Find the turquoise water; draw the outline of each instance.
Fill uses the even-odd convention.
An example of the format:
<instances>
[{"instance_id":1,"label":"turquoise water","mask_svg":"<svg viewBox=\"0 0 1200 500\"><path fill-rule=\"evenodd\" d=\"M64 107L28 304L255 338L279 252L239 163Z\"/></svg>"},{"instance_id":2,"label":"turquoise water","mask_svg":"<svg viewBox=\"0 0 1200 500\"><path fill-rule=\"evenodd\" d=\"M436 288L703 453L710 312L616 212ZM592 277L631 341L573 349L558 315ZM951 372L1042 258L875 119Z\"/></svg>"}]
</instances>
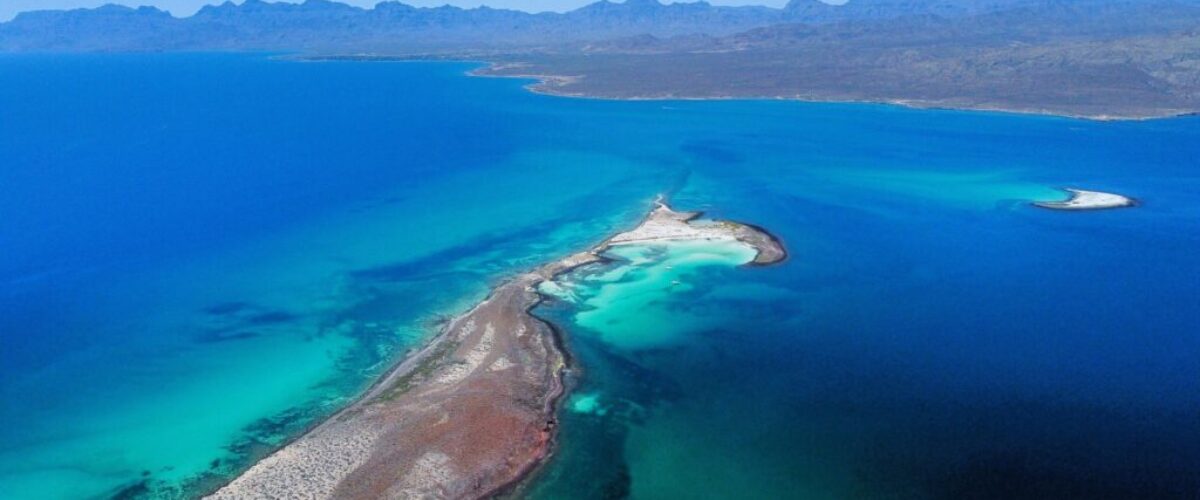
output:
<instances>
[{"instance_id":1,"label":"turquoise water","mask_svg":"<svg viewBox=\"0 0 1200 500\"><path fill-rule=\"evenodd\" d=\"M617 246L605 255L627 263L600 274L587 277L584 283L572 285L573 295L578 296L585 290L590 292L576 299L584 309L574 317L574 324L599 332L605 342L625 349L641 349L668 345L682 340L687 332L707 324L708 318L669 309L665 306L671 297L690 291L695 286L684 278L710 267L742 265L752 261L757 253L753 248L739 242L731 241L688 241L648 246Z\"/></svg>"},{"instance_id":2,"label":"turquoise water","mask_svg":"<svg viewBox=\"0 0 1200 500\"><path fill-rule=\"evenodd\" d=\"M0 386L0 490L5 498L175 497L208 489L344 403L387 366L436 330L436 321L467 308L506 275L593 244L636 223L657 193L668 193L676 206L765 226L784 239L793 257L778 267L740 267L749 257L737 246L620 247L613 264L585 268L563 279L560 299L538 309L564 326L578 366L576 392L564 407L560 452L529 490L534 497L733 497L845 498L1180 497L1195 494L1200 463L1200 301L1200 118L1122 123L871 106L772 102L614 102L564 99L528 94L520 81L466 78L461 64L297 63L255 55L0 56ZM1138 209L1070 214L1034 209L1027 201L1061 198L1065 186L1122 192L1143 201Z\"/></svg>"}]
</instances>

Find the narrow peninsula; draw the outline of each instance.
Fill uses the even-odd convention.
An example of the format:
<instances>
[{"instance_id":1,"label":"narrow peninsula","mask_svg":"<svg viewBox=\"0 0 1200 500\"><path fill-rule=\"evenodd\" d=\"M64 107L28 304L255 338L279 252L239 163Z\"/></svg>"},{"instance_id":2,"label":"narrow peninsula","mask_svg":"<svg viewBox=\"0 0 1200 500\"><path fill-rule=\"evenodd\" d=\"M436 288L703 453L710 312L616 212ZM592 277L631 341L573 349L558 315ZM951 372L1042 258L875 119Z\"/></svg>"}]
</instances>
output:
<instances>
[{"instance_id":1,"label":"narrow peninsula","mask_svg":"<svg viewBox=\"0 0 1200 500\"><path fill-rule=\"evenodd\" d=\"M615 245L668 243L695 240L736 240L757 250L752 265L769 265L786 259L786 250L776 238L755 226L725 221L699 220L700 212L676 212L661 201L634 230L617 234L590 249L547 264L514 277L496 287L485 300L448 323L426 347L397 366L359 400L257 464L209 497L215 499L264 498L481 498L508 491L551 455L556 429L558 404L565 392L564 379L568 356L555 328L530 312L542 299L538 285L574 268L604 261L603 252Z\"/></svg>"},{"instance_id":2,"label":"narrow peninsula","mask_svg":"<svg viewBox=\"0 0 1200 500\"><path fill-rule=\"evenodd\" d=\"M1068 188L1065 190L1071 194L1069 199L1059 202L1034 202L1036 206L1050 209L1071 211L1094 210L1120 208L1136 206L1137 202L1133 199L1122 195L1104 192Z\"/></svg>"}]
</instances>

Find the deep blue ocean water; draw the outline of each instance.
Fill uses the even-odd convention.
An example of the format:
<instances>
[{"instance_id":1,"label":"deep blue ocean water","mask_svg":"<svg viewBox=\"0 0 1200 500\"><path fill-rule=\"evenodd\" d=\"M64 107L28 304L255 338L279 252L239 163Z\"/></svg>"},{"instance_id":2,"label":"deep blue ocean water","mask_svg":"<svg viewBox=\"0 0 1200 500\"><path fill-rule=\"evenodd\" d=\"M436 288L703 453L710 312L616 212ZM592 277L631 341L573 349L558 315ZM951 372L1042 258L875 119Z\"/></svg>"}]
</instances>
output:
<instances>
[{"instance_id":1,"label":"deep blue ocean water","mask_svg":"<svg viewBox=\"0 0 1200 500\"><path fill-rule=\"evenodd\" d=\"M205 491L347 401L377 374L432 333L436 319L464 310L507 274L579 249L637 221L657 193L668 193L676 206L765 226L786 241L792 257L780 267L703 269L687 275L685 288L629 315L671 328L670 341L618 342L569 303L549 303L538 312L563 324L579 366L576 394L566 407L557 457L526 491L534 497L728 498L732 496L811 498L1193 498L1200 493L1200 149L1200 118L1102 123L1050 117L773 101L621 102L556 98L525 93L521 81L464 77L469 65L438 63L303 63L251 54L0 56L0 497L13 498L171 497ZM1066 186L1121 192L1143 202L1135 209L1070 214L1034 208L1027 202L1060 198Z\"/></svg>"}]
</instances>

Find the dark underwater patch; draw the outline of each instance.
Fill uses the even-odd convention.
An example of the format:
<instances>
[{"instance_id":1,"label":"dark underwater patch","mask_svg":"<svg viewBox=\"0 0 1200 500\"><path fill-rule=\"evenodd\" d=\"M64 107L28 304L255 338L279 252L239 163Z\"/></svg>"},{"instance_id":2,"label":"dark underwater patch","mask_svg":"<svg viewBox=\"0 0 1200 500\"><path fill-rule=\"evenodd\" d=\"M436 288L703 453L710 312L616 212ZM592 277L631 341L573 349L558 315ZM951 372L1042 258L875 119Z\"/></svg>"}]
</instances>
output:
<instances>
[{"instance_id":1,"label":"dark underwater patch","mask_svg":"<svg viewBox=\"0 0 1200 500\"><path fill-rule=\"evenodd\" d=\"M235 301L216 304L205 308L202 311L210 315L219 316L231 315L239 313L252 307L248 302Z\"/></svg>"},{"instance_id":2,"label":"dark underwater patch","mask_svg":"<svg viewBox=\"0 0 1200 500\"><path fill-rule=\"evenodd\" d=\"M541 223L528 225L508 232L483 235L462 244L445 249L425 257L354 271L350 274L353 278L385 282L405 281L417 279L424 279L431 275L431 270L444 269L448 264L471 257L477 257L495 248L513 244L517 242L536 241L555 229L572 222L565 218L556 218Z\"/></svg>"},{"instance_id":3,"label":"dark underwater patch","mask_svg":"<svg viewBox=\"0 0 1200 500\"><path fill-rule=\"evenodd\" d=\"M301 316L285 311L268 308L246 301L230 301L212 305L203 309L204 313L214 317L214 321L221 333L246 327L264 326L282 324L297 320ZM249 338L245 335L223 335L220 337L228 339Z\"/></svg>"},{"instance_id":4,"label":"dark underwater patch","mask_svg":"<svg viewBox=\"0 0 1200 500\"><path fill-rule=\"evenodd\" d=\"M252 315L246 318L244 322L251 325L269 325L289 322L298 318L298 316L284 311L270 311Z\"/></svg>"},{"instance_id":5,"label":"dark underwater patch","mask_svg":"<svg viewBox=\"0 0 1200 500\"><path fill-rule=\"evenodd\" d=\"M746 159L742 154L730 148L720 141L710 140L697 140L695 141L686 141L680 146L680 150L685 153L694 157L716 163L727 164L742 163Z\"/></svg>"},{"instance_id":6,"label":"dark underwater patch","mask_svg":"<svg viewBox=\"0 0 1200 500\"><path fill-rule=\"evenodd\" d=\"M130 500L149 497L150 489L147 483L148 480L143 480L122 488L114 493L110 498L113 500Z\"/></svg>"},{"instance_id":7,"label":"dark underwater patch","mask_svg":"<svg viewBox=\"0 0 1200 500\"><path fill-rule=\"evenodd\" d=\"M197 343L216 343L243 340L254 338L261 336L258 332L240 331L229 333L221 331L208 331L194 337Z\"/></svg>"}]
</instances>

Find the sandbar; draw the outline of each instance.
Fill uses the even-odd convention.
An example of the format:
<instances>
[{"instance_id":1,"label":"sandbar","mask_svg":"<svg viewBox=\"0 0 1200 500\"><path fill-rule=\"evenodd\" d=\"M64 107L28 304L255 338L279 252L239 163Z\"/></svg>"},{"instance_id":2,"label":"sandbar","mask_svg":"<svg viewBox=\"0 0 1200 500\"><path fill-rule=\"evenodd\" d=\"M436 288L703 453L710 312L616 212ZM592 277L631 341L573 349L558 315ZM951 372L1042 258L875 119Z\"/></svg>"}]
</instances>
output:
<instances>
[{"instance_id":1,"label":"sandbar","mask_svg":"<svg viewBox=\"0 0 1200 500\"><path fill-rule=\"evenodd\" d=\"M1034 202L1036 206L1049 209L1075 211L1084 210L1096 210L1129 207L1137 206L1136 200L1119 194L1070 188L1065 188L1072 195L1068 200L1060 202Z\"/></svg>"}]
</instances>

